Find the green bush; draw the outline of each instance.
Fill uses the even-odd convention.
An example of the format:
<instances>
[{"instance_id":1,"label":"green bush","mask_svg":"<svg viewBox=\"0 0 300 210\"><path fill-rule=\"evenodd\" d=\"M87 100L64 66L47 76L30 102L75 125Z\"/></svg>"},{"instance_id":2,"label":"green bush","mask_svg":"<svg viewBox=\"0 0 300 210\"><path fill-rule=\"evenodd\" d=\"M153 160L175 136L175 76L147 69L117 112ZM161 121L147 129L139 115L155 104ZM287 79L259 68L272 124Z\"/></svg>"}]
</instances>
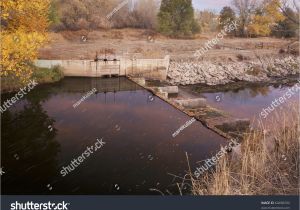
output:
<instances>
[{"instance_id":1,"label":"green bush","mask_svg":"<svg viewBox=\"0 0 300 210\"><path fill-rule=\"evenodd\" d=\"M35 80L39 84L56 82L60 80L64 77L61 67L57 66L55 66L49 69L50 68L41 68L34 66L33 67L33 73L31 77L31 79ZM1 93L17 91L18 90L26 85L21 82L18 78L13 75L9 75L5 77L1 77Z\"/></svg>"},{"instance_id":2,"label":"green bush","mask_svg":"<svg viewBox=\"0 0 300 210\"><path fill-rule=\"evenodd\" d=\"M46 83L55 82L61 80L64 76L63 77L63 72L60 66L55 66L51 68L43 68L35 67L34 72L33 70L32 78L37 80L38 83Z\"/></svg>"}]
</instances>

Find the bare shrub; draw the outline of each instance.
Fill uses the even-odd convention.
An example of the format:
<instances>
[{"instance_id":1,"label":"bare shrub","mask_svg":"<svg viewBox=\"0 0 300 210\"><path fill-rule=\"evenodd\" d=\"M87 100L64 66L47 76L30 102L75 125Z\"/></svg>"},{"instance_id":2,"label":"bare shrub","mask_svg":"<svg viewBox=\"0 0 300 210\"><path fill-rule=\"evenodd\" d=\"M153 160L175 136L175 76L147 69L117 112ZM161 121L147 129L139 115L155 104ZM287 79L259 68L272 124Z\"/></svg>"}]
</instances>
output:
<instances>
[{"instance_id":1,"label":"bare shrub","mask_svg":"<svg viewBox=\"0 0 300 210\"><path fill-rule=\"evenodd\" d=\"M113 20L113 27L120 28L132 27L137 28L143 28L154 29L157 23L157 15L159 7L158 2L154 0L138 0L132 10L130 10L122 9L115 14Z\"/></svg>"},{"instance_id":2,"label":"bare shrub","mask_svg":"<svg viewBox=\"0 0 300 210\"><path fill-rule=\"evenodd\" d=\"M114 12L114 10L125 0L60 0L57 7L60 18L61 23L64 27L60 26L61 29L65 28L70 30L91 29L100 29L113 27L116 28L135 27L136 28L155 28L156 22L156 17L158 10L159 5L157 1L153 0L143 0L137 1L134 5L130 5L130 1L118 10ZM106 16L113 12L114 13L109 20Z\"/></svg>"},{"instance_id":3,"label":"bare shrub","mask_svg":"<svg viewBox=\"0 0 300 210\"><path fill-rule=\"evenodd\" d=\"M279 54L283 54L287 52L285 50L281 48L279 51Z\"/></svg>"},{"instance_id":4,"label":"bare shrub","mask_svg":"<svg viewBox=\"0 0 300 210\"><path fill-rule=\"evenodd\" d=\"M84 29L88 29L107 28L109 25L106 15L110 13L116 6L120 0L112 0L108 1L104 0L62 0L58 2L58 12L62 23L66 29L75 30Z\"/></svg>"},{"instance_id":5,"label":"bare shrub","mask_svg":"<svg viewBox=\"0 0 300 210\"><path fill-rule=\"evenodd\" d=\"M262 72L262 68L258 66L253 66L253 67L247 70L246 73L250 75L257 76Z\"/></svg>"},{"instance_id":6,"label":"bare shrub","mask_svg":"<svg viewBox=\"0 0 300 210\"><path fill-rule=\"evenodd\" d=\"M250 60L250 57L249 56L245 56L241 54L239 54L235 57L237 57L239 61Z\"/></svg>"}]
</instances>

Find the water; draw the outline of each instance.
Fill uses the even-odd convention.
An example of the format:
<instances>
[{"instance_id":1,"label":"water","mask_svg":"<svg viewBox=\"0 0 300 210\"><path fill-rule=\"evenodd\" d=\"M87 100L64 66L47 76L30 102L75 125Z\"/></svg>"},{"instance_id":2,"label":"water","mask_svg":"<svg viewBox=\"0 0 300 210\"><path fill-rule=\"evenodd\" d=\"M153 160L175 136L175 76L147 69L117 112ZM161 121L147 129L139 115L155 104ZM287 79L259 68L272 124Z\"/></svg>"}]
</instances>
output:
<instances>
[{"instance_id":1,"label":"water","mask_svg":"<svg viewBox=\"0 0 300 210\"><path fill-rule=\"evenodd\" d=\"M209 105L210 105L224 111L237 118L247 118L251 120L253 126L256 126L258 121L256 120L262 119L266 123L270 123L275 115L279 111L288 109L289 104L295 104L299 106L299 96L300 92L297 88L297 84L295 82L287 84L280 84L274 85L260 84L245 85L242 87L230 88L222 91L218 90L215 91L211 90L210 91L204 90L196 86L186 88L199 95L206 98ZM278 106L269 114L267 114L266 119L263 114L260 118L260 113L265 109L272 108L271 106L272 102L278 99L286 94L293 86L295 90L290 98L286 97L286 100Z\"/></svg>"},{"instance_id":2,"label":"water","mask_svg":"<svg viewBox=\"0 0 300 210\"><path fill-rule=\"evenodd\" d=\"M44 195L49 194L112 195L116 194L129 195L159 194L152 188L166 193L179 194L176 183L183 181L171 175L184 176L188 168L185 153L188 153L192 170L198 166L196 162L210 157L219 150L221 144L226 144L225 140L213 132L203 127L201 123L195 122L173 139L172 134L191 118L171 106L125 78L98 79L82 78L67 78L56 84L38 86L25 97L3 114L1 126L2 134L2 166L5 173L2 177L2 194L35 194ZM102 139L106 144L87 158L69 174L63 177L60 171L83 153L87 147L95 144L97 138ZM99 92L90 96L77 107L73 109L73 104L74 104L95 87ZM8 98L12 97L12 94L4 94L2 98L2 104Z\"/></svg>"}]
</instances>

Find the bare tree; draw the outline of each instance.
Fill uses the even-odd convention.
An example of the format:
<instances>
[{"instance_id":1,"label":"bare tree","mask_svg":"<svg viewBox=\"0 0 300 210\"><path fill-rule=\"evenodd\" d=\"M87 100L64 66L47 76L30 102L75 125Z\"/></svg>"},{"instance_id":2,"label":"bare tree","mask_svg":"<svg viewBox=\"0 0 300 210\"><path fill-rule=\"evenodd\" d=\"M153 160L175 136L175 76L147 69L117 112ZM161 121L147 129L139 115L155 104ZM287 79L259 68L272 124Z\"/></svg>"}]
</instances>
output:
<instances>
[{"instance_id":1,"label":"bare tree","mask_svg":"<svg viewBox=\"0 0 300 210\"><path fill-rule=\"evenodd\" d=\"M136 10L137 11L139 18L140 16L140 27L147 28L155 28L156 23L157 19L157 14L159 9L159 5L157 1L155 0L141 0L137 3Z\"/></svg>"},{"instance_id":2,"label":"bare tree","mask_svg":"<svg viewBox=\"0 0 300 210\"><path fill-rule=\"evenodd\" d=\"M159 8L159 2L156 0L140 0L135 2L135 4L131 7L127 9L123 9L119 11L115 15L113 21L113 26L119 28L127 27L144 28L151 29L155 28L156 23L157 19L157 15Z\"/></svg>"},{"instance_id":3,"label":"bare tree","mask_svg":"<svg viewBox=\"0 0 300 210\"><path fill-rule=\"evenodd\" d=\"M262 2L259 0L233 0L232 3L235 8L237 13L239 14L240 26L240 32L243 36L247 35L247 27L250 22L251 18L251 16L259 6Z\"/></svg>"},{"instance_id":4,"label":"bare tree","mask_svg":"<svg viewBox=\"0 0 300 210\"><path fill-rule=\"evenodd\" d=\"M299 25L299 19L300 8L299 3L297 4L295 0L280 0L278 5L281 11L288 19L294 23ZM287 11L288 8L290 8L294 10L298 13L297 16L298 18L296 18L290 15Z\"/></svg>"},{"instance_id":5,"label":"bare tree","mask_svg":"<svg viewBox=\"0 0 300 210\"><path fill-rule=\"evenodd\" d=\"M219 22L218 21L218 15L212 11L208 10L205 10L201 11L196 11L196 19L200 25L203 32L213 32L217 31Z\"/></svg>"}]
</instances>

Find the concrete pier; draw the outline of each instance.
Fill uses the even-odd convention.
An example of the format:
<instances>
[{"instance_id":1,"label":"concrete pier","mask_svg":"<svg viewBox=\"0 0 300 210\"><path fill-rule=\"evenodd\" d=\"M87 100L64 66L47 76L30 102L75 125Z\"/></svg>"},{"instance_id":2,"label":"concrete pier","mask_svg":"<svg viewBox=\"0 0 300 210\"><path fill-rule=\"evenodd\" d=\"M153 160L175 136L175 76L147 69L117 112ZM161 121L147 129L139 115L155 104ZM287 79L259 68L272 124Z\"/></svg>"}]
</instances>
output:
<instances>
[{"instance_id":1,"label":"concrete pier","mask_svg":"<svg viewBox=\"0 0 300 210\"><path fill-rule=\"evenodd\" d=\"M181 106L183 106L183 107L192 109L197 108L204 107L208 106L206 104L206 99L204 98L195 98L193 99L189 99L179 100L175 100L175 102Z\"/></svg>"}]
</instances>

